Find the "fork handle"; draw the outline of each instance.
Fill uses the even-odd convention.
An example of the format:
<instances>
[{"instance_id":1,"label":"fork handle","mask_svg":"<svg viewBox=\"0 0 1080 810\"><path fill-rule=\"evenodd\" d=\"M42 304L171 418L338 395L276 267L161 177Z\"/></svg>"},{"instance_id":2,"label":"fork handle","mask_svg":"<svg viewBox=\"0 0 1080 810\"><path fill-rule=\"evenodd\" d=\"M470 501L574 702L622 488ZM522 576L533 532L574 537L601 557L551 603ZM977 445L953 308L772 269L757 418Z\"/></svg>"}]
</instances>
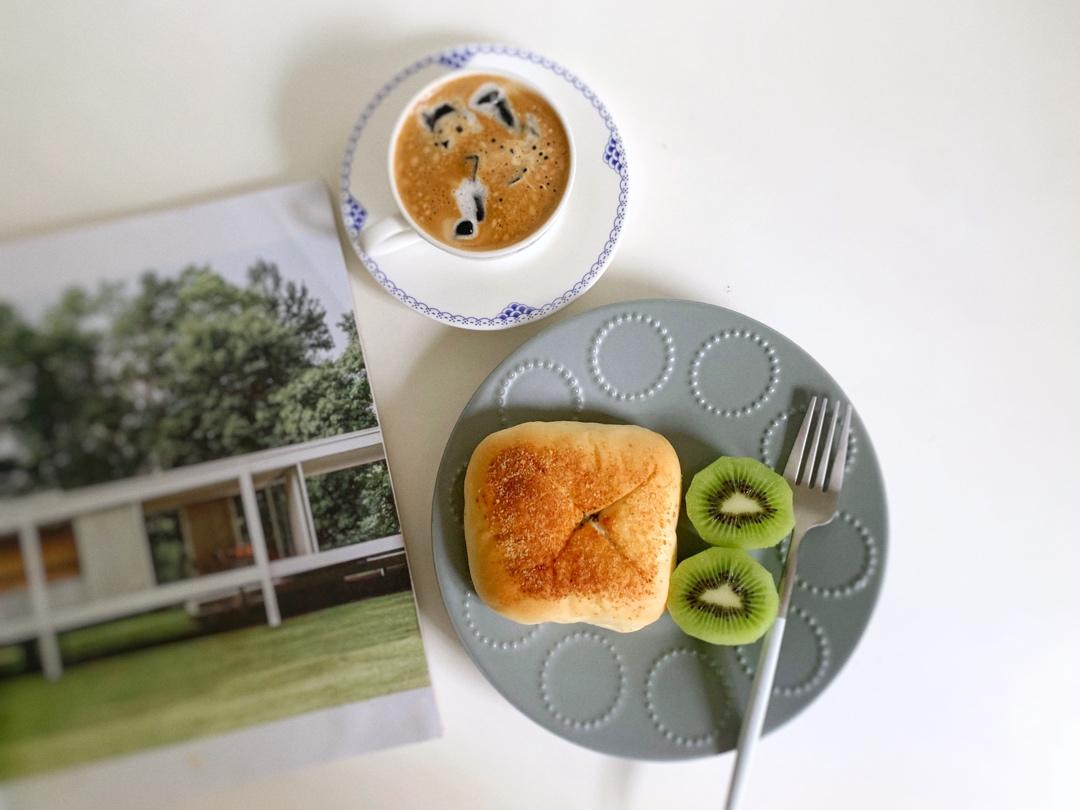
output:
<instances>
[{"instance_id":1,"label":"fork handle","mask_svg":"<svg viewBox=\"0 0 1080 810\"><path fill-rule=\"evenodd\" d=\"M780 602L777 617L767 634L760 655L737 745L736 759L729 786L725 810L736 810L747 779L754 751L761 734L771 694L786 625L786 620L793 590L798 549L804 533L796 529L792 535L780 589Z\"/></svg>"},{"instance_id":2,"label":"fork handle","mask_svg":"<svg viewBox=\"0 0 1080 810\"><path fill-rule=\"evenodd\" d=\"M739 737L735 764L728 791L726 810L735 810L739 801L749 773L750 765L756 744L760 736L767 710L786 624L786 617L778 616L768 633L759 658L757 672L750 694L747 713L744 718Z\"/></svg>"}]
</instances>

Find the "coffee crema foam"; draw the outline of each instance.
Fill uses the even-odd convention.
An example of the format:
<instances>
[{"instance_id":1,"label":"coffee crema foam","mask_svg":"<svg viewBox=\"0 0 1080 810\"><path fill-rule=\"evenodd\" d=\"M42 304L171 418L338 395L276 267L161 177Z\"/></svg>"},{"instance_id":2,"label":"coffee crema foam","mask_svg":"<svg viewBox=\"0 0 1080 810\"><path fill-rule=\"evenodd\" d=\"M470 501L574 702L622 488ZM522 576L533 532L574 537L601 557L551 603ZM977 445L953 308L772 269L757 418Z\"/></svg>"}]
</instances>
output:
<instances>
[{"instance_id":1,"label":"coffee crema foam","mask_svg":"<svg viewBox=\"0 0 1080 810\"><path fill-rule=\"evenodd\" d=\"M529 88L502 75L471 74L446 81L421 98L405 118L394 148L393 169L400 200L416 224L435 240L462 250L487 251L509 247L529 237L546 223L565 194L570 174L570 143L562 123L548 102Z\"/></svg>"}]
</instances>

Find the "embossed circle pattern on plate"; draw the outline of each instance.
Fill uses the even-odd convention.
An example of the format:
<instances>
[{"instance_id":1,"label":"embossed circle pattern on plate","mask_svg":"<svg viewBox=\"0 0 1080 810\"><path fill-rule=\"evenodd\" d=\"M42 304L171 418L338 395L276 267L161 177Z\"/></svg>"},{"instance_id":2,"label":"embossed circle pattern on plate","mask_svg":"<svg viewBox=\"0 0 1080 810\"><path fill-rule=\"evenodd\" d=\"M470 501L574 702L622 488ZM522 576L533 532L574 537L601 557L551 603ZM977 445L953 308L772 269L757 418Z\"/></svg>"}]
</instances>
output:
<instances>
[{"instance_id":1,"label":"embossed circle pattern on plate","mask_svg":"<svg viewBox=\"0 0 1080 810\"><path fill-rule=\"evenodd\" d=\"M706 412L729 418L741 418L749 416L763 406L776 390L780 379L780 361L775 348L765 338L751 330L734 328L723 330L710 336L695 352L690 367L690 391L697 404ZM729 381L736 376L744 378L756 374L757 378L746 387L754 394L748 397L741 390L733 389Z\"/></svg>"},{"instance_id":2,"label":"embossed circle pattern on plate","mask_svg":"<svg viewBox=\"0 0 1080 810\"><path fill-rule=\"evenodd\" d=\"M782 682L774 684L773 695L785 697L799 697L810 693L821 684L828 671L832 654L829 641L820 623L804 608L798 605L791 605L783 644L790 646L798 641L798 629L793 626L792 617L799 619L811 638L815 650L813 667L809 672L793 682L787 683ZM735 651L740 667L747 678L753 679L755 670L745 646L737 646ZM781 674L778 670L776 679L781 680Z\"/></svg>"},{"instance_id":3,"label":"embossed circle pattern on plate","mask_svg":"<svg viewBox=\"0 0 1080 810\"><path fill-rule=\"evenodd\" d=\"M858 594L868 586L876 574L879 554L877 541L861 521L849 512L839 511L833 522L819 529L800 546L800 556L796 585L817 597L828 599L844 599ZM838 567L842 577L839 584L823 584L820 580L823 571L829 572L835 580ZM787 554L788 538L774 547L777 558L782 562Z\"/></svg>"},{"instance_id":4,"label":"embossed circle pattern on plate","mask_svg":"<svg viewBox=\"0 0 1080 810\"><path fill-rule=\"evenodd\" d=\"M550 715L564 725L579 731L590 731L609 723L616 714L624 701L627 689L627 678L622 659L611 640L592 631L576 631L560 639L548 652L541 667L540 687L541 699Z\"/></svg>"},{"instance_id":5,"label":"embossed circle pattern on plate","mask_svg":"<svg viewBox=\"0 0 1080 810\"><path fill-rule=\"evenodd\" d=\"M734 713L730 692L725 676L717 664L698 650L687 647L677 647L662 654L650 668L646 679L645 702L650 719L658 732L667 740L678 746L689 749L702 748L715 742L721 732L721 727L732 720ZM715 690L721 693L720 708L704 712L697 694L684 688L685 684L696 680L702 690Z\"/></svg>"},{"instance_id":6,"label":"embossed circle pattern on plate","mask_svg":"<svg viewBox=\"0 0 1080 810\"><path fill-rule=\"evenodd\" d=\"M544 400L541 407L550 408L559 400L550 397L546 391L534 396L523 414L515 420L512 415L513 406L510 400L511 391L520 383L521 379L536 372L546 373L557 378L569 393L569 406L572 410L575 418L584 408L584 398L581 386L575 375L561 363L550 360L528 359L517 364L505 374L499 385L496 396L496 407L500 421L505 427L515 422L526 421L541 414L532 414L538 396L542 396Z\"/></svg>"},{"instance_id":7,"label":"embossed circle pattern on plate","mask_svg":"<svg viewBox=\"0 0 1080 810\"><path fill-rule=\"evenodd\" d=\"M517 624L498 615L485 605L471 592L466 592L462 605L462 614L466 625L471 633L480 643L494 650L506 651L518 649L536 637L540 631L540 625L525 626Z\"/></svg>"},{"instance_id":8,"label":"embossed circle pattern on plate","mask_svg":"<svg viewBox=\"0 0 1080 810\"><path fill-rule=\"evenodd\" d=\"M668 329L656 317L640 312L626 312L611 318L598 329L592 341L589 352L589 368L593 380L603 393L617 400L632 401L653 396L670 380L675 363L674 341ZM605 342L609 350L633 355L640 361L631 366L625 366L610 374L605 373L602 360Z\"/></svg>"}]
</instances>

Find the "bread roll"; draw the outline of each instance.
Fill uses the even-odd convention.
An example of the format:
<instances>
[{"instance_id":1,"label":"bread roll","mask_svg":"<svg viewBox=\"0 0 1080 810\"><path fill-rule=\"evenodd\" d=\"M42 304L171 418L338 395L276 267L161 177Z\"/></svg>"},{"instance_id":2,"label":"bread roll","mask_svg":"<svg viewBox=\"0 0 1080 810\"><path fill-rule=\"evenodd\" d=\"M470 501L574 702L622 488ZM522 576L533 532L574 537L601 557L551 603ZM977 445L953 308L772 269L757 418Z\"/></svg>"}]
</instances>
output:
<instances>
[{"instance_id":1,"label":"bread roll","mask_svg":"<svg viewBox=\"0 0 1080 810\"><path fill-rule=\"evenodd\" d=\"M464 525L470 571L476 593L490 608L519 623L585 622L622 632L638 630L663 615L676 549L676 526L680 503L680 465L674 449L664 437L641 427L567 422L529 422L487 436L475 449L466 472Z\"/></svg>"}]
</instances>

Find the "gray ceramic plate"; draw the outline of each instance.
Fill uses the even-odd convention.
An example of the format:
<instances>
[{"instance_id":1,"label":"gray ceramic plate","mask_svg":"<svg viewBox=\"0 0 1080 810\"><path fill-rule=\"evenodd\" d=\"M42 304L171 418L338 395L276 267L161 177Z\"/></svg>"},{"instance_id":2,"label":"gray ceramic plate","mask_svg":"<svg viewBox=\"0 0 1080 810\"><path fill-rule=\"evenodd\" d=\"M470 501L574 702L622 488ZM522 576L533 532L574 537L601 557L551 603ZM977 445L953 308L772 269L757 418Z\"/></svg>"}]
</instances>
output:
<instances>
[{"instance_id":1,"label":"gray ceramic plate","mask_svg":"<svg viewBox=\"0 0 1080 810\"><path fill-rule=\"evenodd\" d=\"M472 593L462 529L463 473L474 446L488 433L522 421L568 419L639 424L665 434L679 453L686 487L693 473L720 455L756 456L775 468L782 465L810 395L846 398L830 375L794 343L762 324L729 310L697 302L645 300L602 307L550 327L510 355L482 384L462 414L446 445L436 484L432 528L436 571L447 610L465 647L482 672L506 698L537 723L568 740L605 753L647 759L680 759L727 751L734 747L760 644L734 648L710 646L684 635L666 615L640 632L621 634L586 625L518 625L491 612ZM797 714L825 689L854 651L871 615L880 586L886 553L887 515L882 480L872 445L856 416L838 519L808 536L800 554L799 579L765 727L772 730ZM683 513L679 527L679 559L704 549ZM778 577L782 550L766 549L756 554Z\"/></svg>"}]
</instances>

